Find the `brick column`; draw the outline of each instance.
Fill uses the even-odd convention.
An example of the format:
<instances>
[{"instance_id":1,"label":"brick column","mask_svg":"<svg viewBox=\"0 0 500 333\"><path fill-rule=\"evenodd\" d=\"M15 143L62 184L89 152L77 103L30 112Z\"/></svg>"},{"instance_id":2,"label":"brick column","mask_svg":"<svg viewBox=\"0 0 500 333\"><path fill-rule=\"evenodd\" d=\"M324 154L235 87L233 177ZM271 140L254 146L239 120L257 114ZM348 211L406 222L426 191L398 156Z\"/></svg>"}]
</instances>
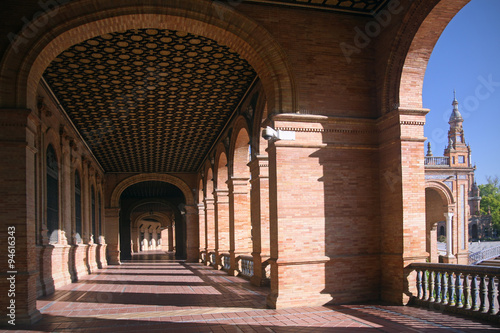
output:
<instances>
[{"instance_id":1,"label":"brick column","mask_svg":"<svg viewBox=\"0 0 500 333\"><path fill-rule=\"evenodd\" d=\"M199 230L197 208L195 205L185 205L186 213L186 239L187 255L186 262L197 262L199 255L199 239L198 241Z\"/></svg>"},{"instance_id":2,"label":"brick column","mask_svg":"<svg viewBox=\"0 0 500 333\"><path fill-rule=\"evenodd\" d=\"M279 115L274 118L274 129L293 127L295 132L302 128L295 141L270 141L267 151L269 158L270 237L271 291L267 299L267 305L272 308L280 308L296 306L313 306L327 304L333 298L328 294L322 294L326 286L326 264L329 259L325 254L326 227L325 218L325 192L323 183L317 180L324 178L324 169L315 155L319 151L322 140L321 132L308 130L319 125L314 123L302 123L289 116L290 122L277 121L283 116Z\"/></svg>"},{"instance_id":3,"label":"brick column","mask_svg":"<svg viewBox=\"0 0 500 333\"><path fill-rule=\"evenodd\" d=\"M215 226L215 233L216 237L215 242L215 249L217 261L216 269L221 269L223 266L221 255L224 253L229 253L230 234L229 233L229 198L227 190L216 189L214 192Z\"/></svg>"},{"instance_id":4,"label":"brick column","mask_svg":"<svg viewBox=\"0 0 500 333\"><path fill-rule=\"evenodd\" d=\"M413 262L425 262L427 255L426 250L425 181L424 158L423 159L424 145L423 127L428 109L407 109L399 108L388 113L381 117L378 122L380 143L379 151L381 212L381 300L399 304L406 304L413 289L415 277L405 268Z\"/></svg>"},{"instance_id":5,"label":"brick column","mask_svg":"<svg viewBox=\"0 0 500 333\"><path fill-rule=\"evenodd\" d=\"M202 259L201 254L201 252L205 251L206 247L206 240L205 219L205 208L204 203L201 203L197 205L198 210L198 214L199 236L199 251L198 255L200 260Z\"/></svg>"},{"instance_id":6,"label":"brick column","mask_svg":"<svg viewBox=\"0 0 500 333\"><path fill-rule=\"evenodd\" d=\"M206 232L205 237L205 243L206 247L205 249L207 257L205 264L210 265L208 256L210 252L215 252L215 228L214 221L215 223L214 208L214 199L210 198L205 198L205 228Z\"/></svg>"},{"instance_id":7,"label":"brick column","mask_svg":"<svg viewBox=\"0 0 500 333\"><path fill-rule=\"evenodd\" d=\"M120 253L119 230L119 218L120 208L105 208L105 223L106 227L105 230L105 234L107 242L106 253L107 251L107 261L109 265L120 265Z\"/></svg>"},{"instance_id":8,"label":"brick column","mask_svg":"<svg viewBox=\"0 0 500 333\"><path fill-rule=\"evenodd\" d=\"M0 262L0 313L1 319L0 323L5 324L13 318L16 325L34 323L42 317L36 307L36 299L37 295L36 282L38 274L36 262L35 231L35 197L36 193L35 176L36 169L35 165L37 150L36 144L37 128L38 119L27 109L0 109L0 152L2 159L0 166L0 210L2 214L2 223L0 223L0 236L3 256ZM7 247L9 243L9 237L15 237L11 241L11 245L15 247L14 263L9 267ZM15 287L14 295L9 293L11 286ZM15 312L15 317L6 315ZM14 306L16 310L11 310ZM6 324L10 327L14 326Z\"/></svg>"},{"instance_id":9,"label":"brick column","mask_svg":"<svg viewBox=\"0 0 500 333\"><path fill-rule=\"evenodd\" d=\"M229 206L230 220L229 224L230 232L230 243L231 267L228 274L237 275L238 271L237 266L237 257L240 255L250 255L252 251L251 234L250 204L249 187L249 178L240 178L232 177L228 180L229 194Z\"/></svg>"},{"instance_id":10,"label":"brick column","mask_svg":"<svg viewBox=\"0 0 500 333\"><path fill-rule=\"evenodd\" d=\"M252 255L254 259L254 274L251 279L252 284L259 286L267 284L269 276L266 276L265 267L263 267L263 263L270 258L270 242L269 219L269 183L268 156L260 155L255 157L249 165L251 174L251 189L250 193L251 201L251 218L252 230L253 250Z\"/></svg>"}]
</instances>

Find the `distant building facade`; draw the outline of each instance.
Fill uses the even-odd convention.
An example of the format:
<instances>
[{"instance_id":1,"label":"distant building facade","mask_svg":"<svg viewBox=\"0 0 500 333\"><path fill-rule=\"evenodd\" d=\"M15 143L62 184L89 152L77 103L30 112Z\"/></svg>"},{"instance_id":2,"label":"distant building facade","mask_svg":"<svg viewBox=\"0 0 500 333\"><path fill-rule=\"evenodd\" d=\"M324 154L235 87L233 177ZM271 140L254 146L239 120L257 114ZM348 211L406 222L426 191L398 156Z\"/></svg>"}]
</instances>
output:
<instances>
[{"instance_id":1,"label":"distant building facade","mask_svg":"<svg viewBox=\"0 0 500 333\"><path fill-rule=\"evenodd\" d=\"M432 262L438 262L437 247L433 244L439 236L446 236L447 252L444 261L451 262L466 263L465 260L468 241L488 238L494 235L490 216L480 214L480 192L474 178L474 172L476 168L471 162L471 148L465 141L463 126L463 119L458 107L456 96L452 103L453 109L449 119L448 143L444 151L444 156L434 156L429 142L425 162L426 196L427 248Z\"/></svg>"}]
</instances>

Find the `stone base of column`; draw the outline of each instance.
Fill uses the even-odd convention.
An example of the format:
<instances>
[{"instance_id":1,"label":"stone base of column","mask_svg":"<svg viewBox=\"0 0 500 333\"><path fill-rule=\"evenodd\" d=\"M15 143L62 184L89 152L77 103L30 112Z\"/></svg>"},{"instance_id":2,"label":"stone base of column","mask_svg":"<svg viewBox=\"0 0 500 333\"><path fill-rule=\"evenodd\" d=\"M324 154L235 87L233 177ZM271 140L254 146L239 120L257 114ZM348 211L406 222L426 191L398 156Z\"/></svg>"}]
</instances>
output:
<instances>
[{"instance_id":1,"label":"stone base of column","mask_svg":"<svg viewBox=\"0 0 500 333\"><path fill-rule=\"evenodd\" d=\"M269 286L270 282L269 261L268 263L269 256L263 256L259 253L252 253L254 260L254 273L250 280L251 283L256 286Z\"/></svg>"},{"instance_id":2,"label":"stone base of column","mask_svg":"<svg viewBox=\"0 0 500 333\"><path fill-rule=\"evenodd\" d=\"M107 256L107 261L108 265L119 265L121 264L120 257L120 250L118 250L118 246L117 245L107 244L106 252Z\"/></svg>"},{"instance_id":3,"label":"stone base of column","mask_svg":"<svg viewBox=\"0 0 500 333\"><path fill-rule=\"evenodd\" d=\"M324 305L332 301L332 295L322 293L326 286L325 279L325 265L329 258L327 257L313 258L305 262L279 259L280 260L270 259L271 267L271 292L266 301L268 307L277 309L290 307L311 306L319 306Z\"/></svg>"},{"instance_id":4,"label":"stone base of column","mask_svg":"<svg viewBox=\"0 0 500 333\"><path fill-rule=\"evenodd\" d=\"M54 280L52 274L52 255L54 250L54 246L50 245L45 245L37 247L39 265L39 277L37 283L37 297L51 294L55 291Z\"/></svg>"},{"instance_id":5,"label":"stone base of column","mask_svg":"<svg viewBox=\"0 0 500 333\"><path fill-rule=\"evenodd\" d=\"M199 249L196 247L188 247L187 249L187 253L186 262L193 263L199 262ZM166 247L164 250L162 246L162 248L165 252L166 251Z\"/></svg>"},{"instance_id":6,"label":"stone base of column","mask_svg":"<svg viewBox=\"0 0 500 333\"><path fill-rule=\"evenodd\" d=\"M54 282L54 288L56 289L60 287L68 284L72 282L70 271L71 271L70 264L70 252L71 246L67 245L61 245L55 244L53 250L51 260L51 264L52 278Z\"/></svg>"},{"instance_id":7,"label":"stone base of column","mask_svg":"<svg viewBox=\"0 0 500 333\"><path fill-rule=\"evenodd\" d=\"M97 244L89 244L87 250L88 267L91 274L97 271L98 267L96 255Z\"/></svg>"},{"instance_id":8,"label":"stone base of column","mask_svg":"<svg viewBox=\"0 0 500 333\"><path fill-rule=\"evenodd\" d=\"M456 257L452 255L448 256L444 255L446 256L442 256L443 263L455 264L457 263L457 259Z\"/></svg>"},{"instance_id":9,"label":"stone base of column","mask_svg":"<svg viewBox=\"0 0 500 333\"><path fill-rule=\"evenodd\" d=\"M99 269L106 268L108 265L106 257L106 249L107 245L105 244L98 244L96 250L96 256L97 266Z\"/></svg>"},{"instance_id":10,"label":"stone base of column","mask_svg":"<svg viewBox=\"0 0 500 333\"><path fill-rule=\"evenodd\" d=\"M73 245L69 255L72 257L73 269L74 274L72 278L73 282L77 281L83 277L89 274L87 263L87 244L76 244L78 245Z\"/></svg>"},{"instance_id":11,"label":"stone base of column","mask_svg":"<svg viewBox=\"0 0 500 333\"><path fill-rule=\"evenodd\" d=\"M460 265L468 265L469 263L469 254L467 253L458 253L456 256L456 263Z\"/></svg>"}]
</instances>

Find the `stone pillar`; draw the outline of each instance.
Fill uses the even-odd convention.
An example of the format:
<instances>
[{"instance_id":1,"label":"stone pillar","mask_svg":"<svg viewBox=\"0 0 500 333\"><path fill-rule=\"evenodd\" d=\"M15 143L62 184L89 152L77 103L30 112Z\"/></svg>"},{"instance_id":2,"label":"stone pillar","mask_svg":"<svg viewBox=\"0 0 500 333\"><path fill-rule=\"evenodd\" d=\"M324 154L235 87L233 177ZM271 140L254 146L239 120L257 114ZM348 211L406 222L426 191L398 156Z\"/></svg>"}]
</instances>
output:
<instances>
[{"instance_id":1,"label":"stone pillar","mask_svg":"<svg viewBox=\"0 0 500 333\"><path fill-rule=\"evenodd\" d=\"M269 219L269 184L268 157L264 155L258 155L250 163L251 181L251 190L250 194L251 200L251 218L252 230L253 250L252 255L254 259L254 274L251 279L252 284L259 286L267 284L269 277L266 273L263 265L270 257L270 242Z\"/></svg>"},{"instance_id":2,"label":"stone pillar","mask_svg":"<svg viewBox=\"0 0 500 333\"><path fill-rule=\"evenodd\" d=\"M205 208L204 203L200 203L197 207L198 207L198 215L199 235L199 260L202 260L201 253L205 251L206 247L206 240L205 219Z\"/></svg>"},{"instance_id":3,"label":"stone pillar","mask_svg":"<svg viewBox=\"0 0 500 333\"><path fill-rule=\"evenodd\" d=\"M237 257L241 255L250 255L252 251L251 234L250 204L249 185L249 178L241 178L231 177L228 181L229 193L230 239L230 257L231 267L229 271L229 275L238 275Z\"/></svg>"},{"instance_id":4,"label":"stone pillar","mask_svg":"<svg viewBox=\"0 0 500 333\"><path fill-rule=\"evenodd\" d=\"M444 214L446 221L446 255L443 259L445 264L446 263L456 263L456 258L453 254L452 250L453 240L453 213L448 212Z\"/></svg>"},{"instance_id":5,"label":"stone pillar","mask_svg":"<svg viewBox=\"0 0 500 333\"><path fill-rule=\"evenodd\" d=\"M105 208L105 226L106 224L105 234L107 242L107 261L109 265L120 265L120 249L119 226L119 220L120 208Z\"/></svg>"},{"instance_id":6,"label":"stone pillar","mask_svg":"<svg viewBox=\"0 0 500 333\"><path fill-rule=\"evenodd\" d=\"M432 227L430 228L429 233L429 238L427 241L429 245L429 250L430 262L433 263L437 263L439 262L437 245L437 223L434 223Z\"/></svg>"},{"instance_id":7,"label":"stone pillar","mask_svg":"<svg viewBox=\"0 0 500 333\"><path fill-rule=\"evenodd\" d=\"M103 184L103 179L97 174L97 183L96 204L97 223L98 223L96 231L97 236L97 240L96 257L97 265L99 269L106 268L108 265L106 255L106 247L107 247L105 235L104 211L103 207L104 207L103 195L98 195L104 187Z\"/></svg>"},{"instance_id":8,"label":"stone pillar","mask_svg":"<svg viewBox=\"0 0 500 333\"><path fill-rule=\"evenodd\" d=\"M229 202L228 191L224 189L216 189L214 192L214 204L215 226L216 244L215 248L216 256L216 269L223 269L222 254L229 253L230 238L229 227Z\"/></svg>"},{"instance_id":9,"label":"stone pillar","mask_svg":"<svg viewBox=\"0 0 500 333\"><path fill-rule=\"evenodd\" d=\"M0 224L0 235L4 255L0 263L0 309L1 323L11 327L7 322L14 318L8 316L11 312L12 302L15 302L15 321L15 325L32 324L41 318L40 312L36 308L37 289L36 289L38 272L35 258L37 258L35 243L35 228L36 165L35 167L37 150L36 143L38 118L26 109L0 109L0 151L2 158L0 165L0 209L2 216L2 220ZM9 291L15 284L15 296L9 297ZM16 254L8 258L8 248ZM14 259L10 264L8 259Z\"/></svg>"},{"instance_id":10,"label":"stone pillar","mask_svg":"<svg viewBox=\"0 0 500 333\"><path fill-rule=\"evenodd\" d=\"M174 250L174 226L173 224L169 226L168 233L168 250L169 252L173 252Z\"/></svg>"},{"instance_id":11,"label":"stone pillar","mask_svg":"<svg viewBox=\"0 0 500 333\"><path fill-rule=\"evenodd\" d=\"M206 246L205 251L206 251L207 259L205 263L206 265L210 265L209 257L209 253L215 251L215 224L214 226L215 219L214 212L215 214L214 207L214 198L205 198L205 225L206 235L205 242Z\"/></svg>"},{"instance_id":12,"label":"stone pillar","mask_svg":"<svg viewBox=\"0 0 500 333\"><path fill-rule=\"evenodd\" d=\"M197 207L194 205L186 205L185 208L186 212L185 216L186 220L186 243L187 253L186 262L198 262L199 252L199 219L197 213Z\"/></svg>"},{"instance_id":13,"label":"stone pillar","mask_svg":"<svg viewBox=\"0 0 500 333\"><path fill-rule=\"evenodd\" d=\"M408 302L410 293L414 291L415 281L415 275L407 267L414 262L425 262L427 257L426 248L425 181L425 174L423 153L425 138L423 134L423 127L428 109L409 109L399 108L390 111L377 120L379 135L379 166L381 214L381 255L380 259L381 275L381 300L398 304L404 304Z\"/></svg>"}]
</instances>

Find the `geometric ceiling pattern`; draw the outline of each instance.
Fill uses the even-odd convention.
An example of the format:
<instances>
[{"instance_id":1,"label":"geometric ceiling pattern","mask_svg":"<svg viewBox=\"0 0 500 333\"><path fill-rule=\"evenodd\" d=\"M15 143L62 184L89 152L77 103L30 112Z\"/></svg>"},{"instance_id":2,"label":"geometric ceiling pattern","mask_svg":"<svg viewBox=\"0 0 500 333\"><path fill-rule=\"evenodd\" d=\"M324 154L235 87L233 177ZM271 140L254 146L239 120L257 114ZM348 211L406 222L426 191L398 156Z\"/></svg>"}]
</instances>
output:
<instances>
[{"instance_id":1,"label":"geometric ceiling pattern","mask_svg":"<svg viewBox=\"0 0 500 333\"><path fill-rule=\"evenodd\" d=\"M316 9L332 11L338 11L368 15L372 16L380 10L390 0L245 0L249 2L253 2L275 4Z\"/></svg>"},{"instance_id":2,"label":"geometric ceiling pattern","mask_svg":"<svg viewBox=\"0 0 500 333\"><path fill-rule=\"evenodd\" d=\"M232 50L208 38L179 31L154 29L135 29L102 35L72 46L57 56L46 69L43 76L59 102L106 172L196 172L222 129L256 77L256 73L248 63Z\"/></svg>"}]
</instances>

